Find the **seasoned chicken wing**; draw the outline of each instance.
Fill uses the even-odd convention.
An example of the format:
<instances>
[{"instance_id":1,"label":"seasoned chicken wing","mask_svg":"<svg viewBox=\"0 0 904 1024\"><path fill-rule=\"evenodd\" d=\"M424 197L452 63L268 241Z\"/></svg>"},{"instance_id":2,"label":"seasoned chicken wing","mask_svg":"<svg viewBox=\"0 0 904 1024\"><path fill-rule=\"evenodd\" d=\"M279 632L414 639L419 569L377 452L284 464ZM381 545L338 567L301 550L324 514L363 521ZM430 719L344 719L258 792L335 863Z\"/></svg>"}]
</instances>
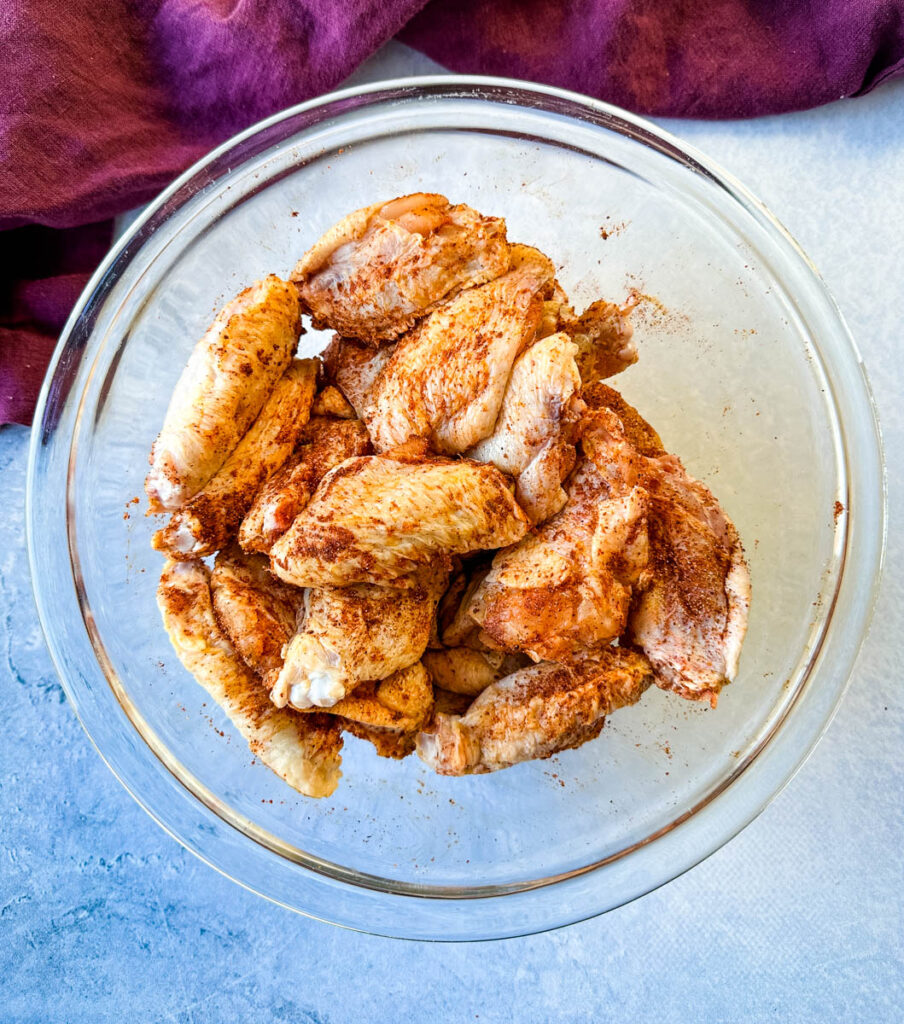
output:
<instances>
[{"instance_id":1,"label":"seasoned chicken wing","mask_svg":"<svg viewBox=\"0 0 904 1024\"><path fill-rule=\"evenodd\" d=\"M308 796L321 797L331 795L340 778L342 736L338 725L325 716L306 716L274 707L258 676L242 661L216 621L211 600L208 569L202 562L167 562L157 592L157 600L166 628L180 661L226 713L257 757L296 790Z\"/></svg>"},{"instance_id":2,"label":"seasoned chicken wing","mask_svg":"<svg viewBox=\"0 0 904 1024\"><path fill-rule=\"evenodd\" d=\"M649 585L635 593L626 634L644 651L655 668L657 685L691 699L708 700L714 705L721 687L735 676L747 622L750 597L750 577L737 531L710 491L702 483L689 476L677 457L664 453L658 434L616 391L601 384L584 393L591 408L584 444L602 461L614 435L624 425L629 439L640 453L634 461L639 478L649 495Z\"/></svg>"},{"instance_id":3,"label":"seasoned chicken wing","mask_svg":"<svg viewBox=\"0 0 904 1024\"><path fill-rule=\"evenodd\" d=\"M176 559L192 559L206 556L223 547L234 537L258 490L289 458L308 419L316 385L317 360L294 360L267 400L257 418L223 466L208 484L185 505L174 513L166 527L156 532L152 539L153 547Z\"/></svg>"},{"instance_id":4,"label":"seasoned chicken wing","mask_svg":"<svg viewBox=\"0 0 904 1024\"><path fill-rule=\"evenodd\" d=\"M485 217L465 205L452 206L444 196L419 193L356 210L328 231L305 255L292 273L305 307L311 312L315 328L331 328L340 334L374 344L396 338L439 302L463 289L491 280L508 270L509 252L503 219Z\"/></svg>"},{"instance_id":5,"label":"seasoned chicken wing","mask_svg":"<svg viewBox=\"0 0 904 1024\"><path fill-rule=\"evenodd\" d=\"M581 382L575 359L577 347L565 333L556 333L536 342L516 360L506 387L501 409L492 433L467 453L470 458L493 465L516 478L516 499L534 524L543 522L562 508L567 498L562 483L574 467L576 455L573 435L583 404L577 397Z\"/></svg>"},{"instance_id":6,"label":"seasoned chicken wing","mask_svg":"<svg viewBox=\"0 0 904 1024\"><path fill-rule=\"evenodd\" d=\"M737 531L708 489L687 474L677 457L668 455L649 461L647 485L651 495L649 520L651 584L636 596L628 622L628 635L645 653L655 667L658 684L687 698L710 701L714 707L721 687L735 677L747 623L751 589L749 573Z\"/></svg>"},{"instance_id":7,"label":"seasoned chicken wing","mask_svg":"<svg viewBox=\"0 0 904 1024\"><path fill-rule=\"evenodd\" d=\"M311 417L328 417L353 420L357 417L354 409L339 389L332 385L327 385L316 394L311 411Z\"/></svg>"},{"instance_id":8,"label":"seasoned chicken wing","mask_svg":"<svg viewBox=\"0 0 904 1024\"><path fill-rule=\"evenodd\" d=\"M239 529L238 538L240 545L247 550L268 553L277 539L288 530L295 518L307 504L320 481L330 470L348 458L371 453L372 448L366 429L359 419L330 419L318 417L311 419L304 429L302 437L307 443L298 448L293 456L258 492Z\"/></svg>"},{"instance_id":9,"label":"seasoned chicken wing","mask_svg":"<svg viewBox=\"0 0 904 1024\"><path fill-rule=\"evenodd\" d=\"M430 718L433 709L434 697L429 674L419 662L398 671L384 681L363 683L344 699L322 713L336 715L342 729L357 737L371 742L381 757L402 758L413 752L417 735Z\"/></svg>"},{"instance_id":10,"label":"seasoned chicken wing","mask_svg":"<svg viewBox=\"0 0 904 1024\"><path fill-rule=\"evenodd\" d=\"M577 361L582 381L592 383L617 374L637 361L638 355L633 339L633 327L630 321L630 313L636 305L636 299L632 298L621 306L601 300L593 303L576 319L562 323L561 329L567 332L578 347Z\"/></svg>"},{"instance_id":11,"label":"seasoned chicken wing","mask_svg":"<svg viewBox=\"0 0 904 1024\"><path fill-rule=\"evenodd\" d=\"M402 579L426 564L450 565L450 556L513 543L526 534L529 522L509 491L507 479L492 466L437 458L410 461L391 454L350 459L328 473L304 510L270 551L273 571L288 583L309 587L370 582L408 586L411 580Z\"/></svg>"},{"instance_id":12,"label":"seasoned chicken wing","mask_svg":"<svg viewBox=\"0 0 904 1024\"><path fill-rule=\"evenodd\" d=\"M462 646L425 651L421 660L433 679L435 685L450 692L472 696L481 693L486 687L528 663L528 659L491 650L480 651L473 648Z\"/></svg>"},{"instance_id":13,"label":"seasoned chicken wing","mask_svg":"<svg viewBox=\"0 0 904 1024\"><path fill-rule=\"evenodd\" d=\"M210 578L210 586L214 611L218 623L246 664L261 677L279 670L283 661L282 650L294 634L298 614L303 602L304 592L283 583L270 573L268 560L264 556L244 553L236 544L218 553Z\"/></svg>"},{"instance_id":14,"label":"seasoned chicken wing","mask_svg":"<svg viewBox=\"0 0 904 1024\"><path fill-rule=\"evenodd\" d=\"M436 451L450 455L462 452L490 434L498 417L514 360L534 338L543 313L543 299L551 293L555 272L552 262L535 248L513 245L511 270L481 287L471 288L438 308L399 341L393 353L376 376L360 411L377 451L385 451L415 437L428 439Z\"/></svg>"},{"instance_id":15,"label":"seasoned chicken wing","mask_svg":"<svg viewBox=\"0 0 904 1024\"><path fill-rule=\"evenodd\" d=\"M610 647L579 659L567 666L547 662L524 668L484 689L462 716L436 713L430 727L417 737L417 754L440 775L463 775L495 771L523 761L547 757L595 738L603 727L605 716L618 708L638 701L653 679L648 659L631 650Z\"/></svg>"},{"instance_id":16,"label":"seasoned chicken wing","mask_svg":"<svg viewBox=\"0 0 904 1024\"><path fill-rule=\"evenodd\" d=\"M354 409L360 419L369 408L369 399L375 380L394 352L397 345L391 344L375 349L353 340L336 335L321 355L326 373Z\"/></svg>"},{"instance_id":17,"label":"seasoned chicken wing","mask_svg":"<svg viewBox=\"0 0 904 1024\"><path fill-rule=\"evenodd\" d=\"M597 437L592 457L586 455L567 483L568 502L561 511L518 544L496 555L491 571L476 590L468 610L482 628L484 641L506 651L523 651L535 660L563 660L583 650L593 650L620 636L626 624L633 590L646 583L648 555L647 532L647 493L637 482L636 454L621 432L617 418L612 413L613 433Z\"/></svg>"},{"instance_id":18,"label":"seasoned chicken wing","mask_svg":"<svg viewBox=\"0 0 904 1024\"><path fill-rule=\"evenodd\" d=\"M427 645L437 603L447 581L448 572L440 566L428 566L414 574L405 589L367 584L344 587L322 587L305 590L304 616L285 650L285 661L271 691L271 698L278 707L288 703L299 709L333 706L362 682L382 680L419 660Z\"/></svg>"},{"instance_id":19,"label":"seasoned chicken wing","mask_svg":"<svg viewBox=\"0 0 904 1024\"><path fill-rule=\"evenodd\" d=\"M151 449L151 468L145 484L152 512L177 509L196 494L218 472L259 413L271 389L289 365L300 334L299 304L296 289L272 274L243 291L220 311L210 328L197 343L173 393L162 430Z\"/></svg>"}]
</instances>

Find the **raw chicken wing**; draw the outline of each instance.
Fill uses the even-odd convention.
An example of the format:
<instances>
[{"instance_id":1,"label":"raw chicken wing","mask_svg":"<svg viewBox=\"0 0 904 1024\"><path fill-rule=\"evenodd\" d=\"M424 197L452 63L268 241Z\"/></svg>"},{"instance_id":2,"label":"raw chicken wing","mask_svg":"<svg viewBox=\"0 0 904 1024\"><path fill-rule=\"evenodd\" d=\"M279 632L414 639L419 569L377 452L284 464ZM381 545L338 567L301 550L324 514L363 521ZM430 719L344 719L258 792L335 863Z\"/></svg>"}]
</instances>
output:
<instances>
[{"instance_id":1,"label":"raw chicken wing","mask_svg":"<svg viewBox=\"0 0 904 1024\"><path fill-rule=\"evenodd\" d=\"M329 328L375 345L396 338L439 302L461 290L493 279L508 270L509 254L504 220L483 216L465 205L452 206L444 196L420 193L367 207L350 214L326 233L304 256L291 275L317 328Z\"/></svg>"},{"instance_id":2,"label":"raw chicken wing","mask_svg":"<svg viewBox=\"0 0 904 1024\"><path fill-rule=\"evenodd\" d=\"M173 393L162 430L151 449L151 468L145 484L152 512L177 509L196 494L217 473L259 413L271 389L289 365L300 334L299 304L296 289L272 274L243 291L220 311L210 328L197 343Z\"/></svg>"},{"instance_id":3,"label":"raw chicken wing","mask_svg":"<svg viewBox=\"0 0 904 1024\"><path fill-rule=\"evenodd\" d=\"M625 648L606 648L592 655L586 655L567 666L547 662L524 668L486 688L462 716L436 713L430 727L417 737L417 754L440 775L463 775L495 771L523 761L547 757L595 738L603 727L605 716L618 708L638 701L652 680L652 671L645 657Z\"/></svg>"},{"instance_id":4,"label":"raw chicken wing","mask_svg":"<svg viewBox=\"0 0 904 1024\"><path fill-rule=\"evenodd\" d=\"M293 635L304 592L288 586L273 576L267 559L261 555L247 554L235 545L218 553L210 579L210 586L214 611L218 623L249 668L260 676L279 670L283 661L282 651Z\"/></svg>"},{"instance_id":5,"label":"raw chicken wing","mask_svg":"<svg viewBox=\"0 0 904 1024\"><path fill-rule=\"evenodd\" d=\"M506 651L523 651L535 660L563 660L583 650L599 648L621 635L626 623L633 589L646 583L648 554L647 535L647 492L637 483L636 454L625 440L616 416L609 412L615 432L596 439L595 458L585 456L567 484L568 502L561 511L518 544L496 555L491 571L477 589L468 611L482 627L483 640Z\"/></svg>"},{"instance_id":6,"label":"raw chicken wing","mask_svg":"<svg viewBox=\"0 0 904 1024\"><path fill-rule=\"evenodd\" d=\"M535 343L516 360L506 388L501 410L492 434L468 452L468 456L478 461L488 462L516 478L516 499L534 523L543 522L562 508L567 496L561 484L575 465L574 429L583 405L577 397L581 380L575 360L577 347L565 333L556 333Z\"/></svg>"},{"instance_id":7,"label":"raw chicken wing","mask_svg":"<svg viewBox=\"0 0 904 1024\"><path fill-rule=\"evenodd\" d=\"M166 527L156 532L152 539L153 547L176 559L191 559L204 557L223 547L234 537L258 490L285 462L291 454L307 421L314 393L317 368L317 360L295 360L277 384L257 418L215 477L185 505L174 513Z\"/></svg>"},{"instance_id":8,"label":"raw chicken wing","mask_svg":"<svg viewBox=\"0 0 904 1024\"><path fill-rule=\"evenodd\" d=\"M464 292L440 307L399 341L391 357L377 374L361 411L376 449L382 452L414 438L426 438L436 451L447 454L461 453L491 433L498 417L514 360L534 338L541 319L544 298L551 292L555 270L550 260L537 250L518 244L512 247L512 267L507 273L482 286Z\"/></svg>"},{"instance_id":9,"label":"raw chicken wing","mask_svg":"<svg viewBox=\"0 0 904 1024\"><path fill-rule=\"evenodd\" d=\"M381 757L402 758L413 752L417 735L429 719L433 709L433 690L429 674L419 662L398 671L382 682L367 682L360 685L348 696L324 712L336 716L343 730L372 743Z\"/></svg>"},{"instance_id":10,"label":"raw chicken wing","mask_svg":"<svg viewBox=\"0 0 904 1024\"><path fill-rule=\"evenodd\" d=\"M688 475L678 458L664 452L656 431L616 392L602 384L584 392L591 409L584 444L602 461L614 435L613 421L625 426L628 437L640 453L635 460L639 478L649 495L649 585L635 592L626 635L641 647L655 668L657 684L690 699L708 700L715 705L720 688L735 676L747 622L750 597L750 577L737 531L708 489Z\"/></svg>"},{"instance_id":11,"label":"raw chicken wing","mask_svg":"<svg viewBox=\"0 0 904 1024\"><path fill-rule=\"evenodd\" d=\"M450 556L514 543L526 534L529 523L511 494L507 480L496 468L464 460L429 458L416 461L390 455L351 458L334 469L322 480L310 502L270 551L274 572L287 582L306 587L372 582L408 586L411 580L400 579L426 565L450 566Z\"/></svg>"},{"instance_id":12,"label":"raw chicken wing","mask_svg":"<svg viewBox=\"0 0 904 1024\"><path fill-rule=\"evenodd\" d=\"M406 589L366 584L344 587L322 587L305 590L304 617L285 651L285 661L270 696L277 707L289 703L298 709L333 706L362 682L382 680L420 660L429 640L436 606L447 581L447 572L443 568L430 566L415 573Z\"/></svg>"},{"instance_id":13,"label":"raw chicken wing","mask_svg":"<svg viewBox=\"0 0 904 1024\"><path fill-rule=\"evenodd\" d=\"M567 332L578 347L577 361L582 381L590 383L616 375L637 361L638 355L633 339L633 329L629 316L637 302L633 298L621 306L601 300L590 305L579 318L563 323L561 329Z\"/></svg>"},{"instance_id":14,"label":"raw chicken wing","mask_svg":"<svg viewBox=\"0 0 904 1024\"><path fill-rule=\"evenodd\" d=\"M239 657L216 621L211 600L208 569L202 562L170 562L164 567L157 593L157 600L166 628L180 661L225 712L248 743L254 755L299 792L312 797L329 796L335 789L340 777L342 736L338 725L324 716L306 716L273 707L259 678Z\"/></svg>"},{"instance_id":15,"label":"raw chicken wing","mask_svg":"<svg viewBox=\"0 0 904 1024\"><path fill-rule=\"evenodd\" d=\"M318 418L309 420L302 435L308 443L297 449L295 454L259 491L239 530L238 539L242 547L250 551L269 552L275 541L287 531L296 517L307 504L320 481L330 470L348 458L369 453L372 449L366 429L360 420Z\"/></svg>"}]
</instances>

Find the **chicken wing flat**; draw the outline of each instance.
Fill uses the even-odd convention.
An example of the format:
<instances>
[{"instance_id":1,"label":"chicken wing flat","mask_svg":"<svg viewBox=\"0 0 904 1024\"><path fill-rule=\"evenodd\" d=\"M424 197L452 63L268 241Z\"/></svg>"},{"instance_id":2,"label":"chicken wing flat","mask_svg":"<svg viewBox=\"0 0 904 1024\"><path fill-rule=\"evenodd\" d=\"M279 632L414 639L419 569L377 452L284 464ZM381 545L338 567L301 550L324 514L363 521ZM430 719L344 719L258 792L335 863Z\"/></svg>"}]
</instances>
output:
<instances>
[{"instance_id":1,"label":"chicken wing flat","mask_svg":"<svg viewBox=\"0 0 904 1024\"><path fill-rule=\"evenodd\" d=\"M153 547L176 559L191 559L204 557L225 546L234 537L260 488L289 458L307 422L316 384L317 360L294 360L277 384L253 424L213 479L183 507L174 512L167 526L155 533L152 540Z\"/></svg>"},{"instance_id":2,"label":"chicken wing flat","mask_svg":"<svg viewBox=\"0 0 904 1024\"><path fill-rule=\"evenodd\" d=\"M464 460L454 461L438 458L410 461L388 455L351 458L333 470L322 480L310 502L271 550L271 565L281 579L298 586L313 587L367 582L411 585L404 578L425 565L439 564L449 568L450 556L514 543L526 534L529 522L511 494L506 477L493 467Z\"/></svg>"},{"instance_id":3,"label":"chicken wing flat","mask_svg":"<svg viewBox=\"0 0 904 1024\"><path fill-rule=\"evenodd\" d=\"M243 291L220 311L210 328L197 343L173 393L161 433L153 444L150 458L151 468L145 484L152 512L177 509L196 494L217 473L259 413L272 388L291 362L300 332L299 304L296 289L272 274Z\"/></svg>"},{"instance_id":4,"label":"chicken wing flat","mask_svg":"<svg viewBox=\"0 0 904 1024\"><path fill-rule=\"evenodd\" d=\"M707 700L715 705L720 688L735 677L746 628L751 591L749 572L737 531L710 491L702 483L689 476L678 458L663 452L658 434L619 394L602 384L585 395L593 410L584 444L594 450L599 437L603 438L596 457L603 460L618 428L612 426L613 411L640 453L635 461L639 478L649 496L649 585L636 591L628 622L627 636L643 650L655 668L657 684L690 699Z\"/></svg>"},{"instance_id":5,"label":"chicken wing flat","mask_svg":"<svg viewBox=\"0 0 904 1024\"><path fill-rule=\"evenodd\" d=\"M512 249L511 270L487 284L467 290L438 308L399 341L393 353L376 376L361 411L377 451L385 451L414 438L426 438L439 453L456 454L466 450L493 432L516 356L534 339L543 311L543 299L551 292L556 271L551 261L536 249L516 244Z\"/></svg>"},{"instance_id":6,"label":"chicken wing flat","mask_svg":"<svg viewBox=\"0 0 904 1024\"><path fill-rule=\"evenodd\" d=\"M630 315L637 302L632 299L620 306L601 300L593 303L576 319L562 323L561 329L567 332L578 347L577 361L582 381L588 384L616 375L637 361L638 355L633 339L633 327L630 321Z\"/></svg>"},{"instance_id":7,"label":"chicken wing flat","mask_svg":"<svg viewBox=\"0 0 904 1024\"><path fill-rule=\"evenodd\" d=\"M547 758L556 753L582 745L600 733L607 715L620 707L637 702L654 677L646 657L625 648L606 648L592 655L586 655L567 666L547 662L522 669L486 688L474 701L463 716L436 713L430 727L417 737L417 754L441 775L465 775L499 770L527 760Z\"/></svg>"},{"instance_id":8,"label":"chicken wing flat","mask_svg":"<svg viewBox=\"0 0 904 1024\"><path fill-rule=\"evenodd\" d=\"M273 707L259 677L242 661L216 621L211 600L208 569L202 562L170 562L164 567L157 593L157 600L165 626L180 661L225 712L258 758L297 791L312 797L327 797L336 789L340 776L342 736L338 724L323 716L306 716Z\"/></svg>"},{"instance_id":9,"label":"chicken wing flat","mask_svg":"<svg viewBox=\"0 0 904 1024\"><path fill-rule=\"evenodd\" d=\"M279 670L283 661L282 650L294 634L298 614L303 602L304 592L288 586L273 576L265 556L244 553L236 544L218 553L210 579L210 586L214 611L218 623L240 656L251 669L260 676Z\"/></svg>"},{"instance_id":10,"label":"chicken wing flat","mask_svg":"<svg viewBox=\"0 0 904 1024\"><path fill-rule=\"evenodd\" d=\"M291 274L316 328L330 328L344 336L357 338L374 345L396 338L444 299L463 289L489 281L508 270L509 252L503 219L485 217L465 205L454 206L442 195L418 193L357 210L329 230L305 255Z\"/></svg>"},{"instance_id":11,"label":"chicken wing flat","mask_svg":"<svg viewBox=\"0 0 904 1024\"><path fill-rule=\"evenodd\" d=\"M334 706L363 681L379 681L420 660L428 643L437 603L447 581L447 572L441 567L429 566L415 573L406 589L366 584L344 587L313 588L305 591L304 618L285 650L285 661L271 691L271 698L277 706L290 705L299 709Z\"/></svg>"},{"instance_id":12,"label":"chicken wing flat","mask_svg":"<svg viewBox=\"0 0 904 1024\"><path fill-rule=\"evenodd\" d=\"M648 557L647 526L648 495L637 482L633 459L636 455L620 433L597 439L596 460L585 456L567 483L568 502L560 512L519 543L495 556L491 571L476 590L468 610L482 628L482 638L489 644L510 652L523 651L536 661L566 659L581 651L599 648L621 635L627 621L633 589L646 582Z\"/></svg>"},{"instance_id":13,"label":"chicken wing flat","mask_svg":"<svg viewBox=\"0 0 904 1024\"><path fill-rule=\"evenodd\" d=\"M563 507L567 496L561 484L575 466L574 430L583 406L577 397L581 382L576 362L577 347L565 333L556 333L537 342L516 359L506 388L499 415L492 433L467 453L469 457L482 462L488 462L516 478L516 499L534 524L544 522Z\"/></svg>"},{"instance_id":14,"label":"chicken wing flat","mask_svg":"<svg viewBox=\"0 0 904 1024\"><path fill-rule=\"evenodd\" d=\"M357 737L371 742L381 757L402 758L414 752L416 737L429 719L433 710L434 696L429 674L420 663L416 663L398 671L384 681L363 683L341 701L324 712L336 716L341 728Z\"/></svg>"},{"instance_id":15,"label":"chicken wing flat","mask_svg":"<svg viewBox=\"0 0 904 1024\"><path fill-rule=\"evenodd\" d=\"M307 443L296 449L295 455L260 489L241 525L238 534L239 543L246 550L268 553L277 539L288 530L295 518L308 503L321 479L332 469L348 458L371 453L372 448L366 429L360 420L317 418L310 419L301 436Z\"/></svg>"}]
</instances>

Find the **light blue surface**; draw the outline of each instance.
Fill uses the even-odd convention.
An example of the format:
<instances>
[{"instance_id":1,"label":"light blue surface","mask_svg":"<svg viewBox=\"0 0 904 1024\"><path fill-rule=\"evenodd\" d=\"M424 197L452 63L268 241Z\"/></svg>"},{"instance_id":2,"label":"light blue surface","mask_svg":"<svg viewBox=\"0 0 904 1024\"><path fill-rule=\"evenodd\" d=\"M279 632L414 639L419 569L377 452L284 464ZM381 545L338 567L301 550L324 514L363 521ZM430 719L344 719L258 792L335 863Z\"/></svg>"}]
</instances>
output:
<instances>
[{"instance_id":1,"label":"light blue surface","mask_svg":"<svg viewBox=\"0 0 904 1024\"><path fill-rule=\"evenodd\" d=\"M887 450L890 510L887 566L872 631L837 719L805 767L761 817L712 858L661 890L602 918L541 936L470 946L426 945L369 937L306 920L248 893L196 860L154 825L107 771L68 707L45 649L31 595L24 541L24 488L27 430L0 427L0 475L5 513L0 520L0 715L4 728L0 751L0 1022L281 1020L307 1022L510 1021L900 1021L904 1016L904 722L900 683L904 649L904 231L904 81L866 97L811 112L740 123L671 122L665 125L718 160L762 197L818 264L858 340L876 392ZM394 44L354 76L356 82L432 69L431 63Z\"/></svg>"}]
</instances>

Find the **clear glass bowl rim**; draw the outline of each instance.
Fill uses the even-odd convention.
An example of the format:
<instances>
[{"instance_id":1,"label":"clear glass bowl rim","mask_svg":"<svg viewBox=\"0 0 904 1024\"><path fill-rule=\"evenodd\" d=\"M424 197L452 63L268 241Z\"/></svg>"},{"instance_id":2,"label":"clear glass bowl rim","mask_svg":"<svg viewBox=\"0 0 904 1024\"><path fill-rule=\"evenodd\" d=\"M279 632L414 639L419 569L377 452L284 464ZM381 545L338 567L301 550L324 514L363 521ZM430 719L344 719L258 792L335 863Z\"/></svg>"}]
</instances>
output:
<instances>
[{"instance_id":1,"label":"clear glass bowl rim","mask_svg":"<svg viewBox=\"0 0 904 1024\"><path fill-rule=\"evenodd\" d=\"M291 909L341 925L393 936L452 940L492 938L539 931L580 920L619 906L669 881L714 852L750 822L794 775L826 728L842 699L875 602L885 543L886 498L881 443L874 403L859 353L835 303L812 263L760 200L708 158L651 123L608 104L564 90L507 79L443 75L391 80L336 92L282 111L242 132L205 156L168 187L120 239L87 285L59 340L36 409L29 457L27 503L28 552L39 617L64 690L105 762L142 807L187 849L244 886ZM376 888L362 876L358 885L347 871L332 878L294 862L294 894L259 882L275 855L243 833L242 842L253 845L252 871L228 852L235 829L199 800L192 798L194 815L208 830L188 829L171 820L165 809L142 798L141 763L156 756L148 745L137 745L130 763L108 757L102 722L86 721L80 709L85 678L73 665L45 598L43 581L56 578L66 559L39 542L41 509L48 506L42 471L50 446L65 444L58 430L80 398L69 385L92 351L74 343L82 320L107 281L115 280L140 246L142 227L174 198L190 199L192 182L209 182L204 170L238 146L303 113L320 110L319 124L344 102L368 97L376 104L395 94L401 102L414 102L430 93L506 102L605 120L605 127L666 152L715 182L771 234L773 242L806 267L826 319L834 329L822 341L842 370L829 374L852 486L846 521L845 556L821 649L812 656L806 680L788 714L755 757L701 808L624 857L614 887L606 884L620 862L591 864L578 873L514 891L443 893L424 887L418 892ZM665 845L671 847L667 868L644 872L647 862L626 868L625 860L643 861L656 846L663 861ZM726 816L724 806L728 787L739 810ZM341 893L342 912L325 911ZM839 624L849 626L848 635L840 640ZM171 774L173 788L183 785ZM97 659L94 666L107 683Z\"/></svg>"}]
</instances>

